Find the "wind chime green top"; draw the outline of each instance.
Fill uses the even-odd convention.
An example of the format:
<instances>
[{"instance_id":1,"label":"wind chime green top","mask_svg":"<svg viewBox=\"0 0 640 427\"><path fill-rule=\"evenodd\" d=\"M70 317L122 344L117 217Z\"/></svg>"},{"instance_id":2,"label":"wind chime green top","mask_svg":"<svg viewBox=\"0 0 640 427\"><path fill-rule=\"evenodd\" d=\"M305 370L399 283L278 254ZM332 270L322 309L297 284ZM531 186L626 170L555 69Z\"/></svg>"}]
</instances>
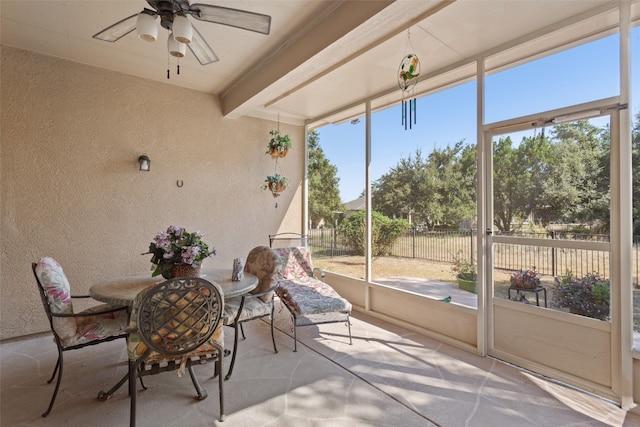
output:
<instances>
[{"instance_id":1,"label":"wind chime green top","mask_svg":"<svg viewBox=\"0 0 640 427\"><path fill-rule=\"evenodd\" d=\"M407 125L411 130L412 124L416 124L417 112L417 105L415 97L407 103L404 98L406 92L413 89L418 82L418 78L420 74L420 62L418 56L413 53L409 53L402 60L399 67L397 79L398 85L402 92L402 104L401 108L402 112L402 124L407 130Z\"/></svg>"},{"instance_id":2,"label":"wind chime green top","mask_svg":"<svg viewBox=\"0 0 640 427\"><path fill-rule=\"evenodd\" d=\"M418 57L415 53L410 53L403 58L400 64L398 72L398 85L403 92L413 88L417 84L420 73L420 62Z\"/></svg>"}]
</instances>

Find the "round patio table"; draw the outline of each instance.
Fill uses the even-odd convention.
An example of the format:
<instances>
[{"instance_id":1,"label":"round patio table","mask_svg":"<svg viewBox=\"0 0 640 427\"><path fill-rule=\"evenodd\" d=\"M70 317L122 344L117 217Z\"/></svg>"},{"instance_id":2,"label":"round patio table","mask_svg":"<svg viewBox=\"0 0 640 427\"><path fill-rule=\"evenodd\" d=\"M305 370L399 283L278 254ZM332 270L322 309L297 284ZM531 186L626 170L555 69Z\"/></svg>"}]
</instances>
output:
<instances>
[{"instance_id":1,"label":"round patio table","mask_svg":"<svg viewBox=\"0 0 640 427\"><path fill-rule=\"evenodd\" d=\"M162 282L166 280L161 276L151 277L151 272L147 272L128 275L119 276L101 280L89 288L89 294L93 299L116 306L131 306L136 296L143 290L151 286ZM252 274L244 272L244 278L239 281L231 281L232 269L201 268L200 277L208 281L217 283L221 288L225 298L230 298L244 294L256 288L258 284L258 278Z\"/></svg>"},{"instance_id":2,"label":"round patio table","mask_svg":"<svg viewBox=\"0 0 640 427\"><path fill-rule=\"evenodd\" d=\"M118 306L132 306L136 297L140 292L149 287L167 280L160 276L152 277L150 272L119 276L101 280L89 288L89 295L96 300ZM222 290L225 299L230 298L244 294L256 288L258 284L258 277L244 271L244 278L239 281L231 281L232 269L224 269L202 268L199 277L218 284ZM128 373L107 392L102 391L98 392L98 400L108 400L114 392L128 380ZM223 354L228 355L229 351L225 349Z\"/></svg>"}]
</instances>

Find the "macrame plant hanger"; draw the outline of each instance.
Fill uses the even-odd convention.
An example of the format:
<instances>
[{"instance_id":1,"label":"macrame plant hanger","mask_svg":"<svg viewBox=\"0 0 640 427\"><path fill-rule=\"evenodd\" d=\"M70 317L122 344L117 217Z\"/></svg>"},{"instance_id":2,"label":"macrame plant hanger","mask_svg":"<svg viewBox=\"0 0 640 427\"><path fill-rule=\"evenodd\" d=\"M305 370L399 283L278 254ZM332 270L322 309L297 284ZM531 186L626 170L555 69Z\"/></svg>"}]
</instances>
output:
<instances>
[{"instance_id":1,"label":"macrame plant hanger","mask_svg":"<svg viewBox=\"0 0 640 427\"><path fill-rule=\"evenodd\" d=\"M409 52L403 58L399 66L397 79L398 85L402 92L402 102L401 106L402 124L405 129L412 129L412 124L415 125L417 121L417 104L415 96L415 87L419 80L420 68L420 62L418 56L414 52L410 37L410 29L408 29L408 34L407 43L405 48L405 52ZM409 100L405 100L405 94L408 95Z\"/></svg>"}]
</instances>

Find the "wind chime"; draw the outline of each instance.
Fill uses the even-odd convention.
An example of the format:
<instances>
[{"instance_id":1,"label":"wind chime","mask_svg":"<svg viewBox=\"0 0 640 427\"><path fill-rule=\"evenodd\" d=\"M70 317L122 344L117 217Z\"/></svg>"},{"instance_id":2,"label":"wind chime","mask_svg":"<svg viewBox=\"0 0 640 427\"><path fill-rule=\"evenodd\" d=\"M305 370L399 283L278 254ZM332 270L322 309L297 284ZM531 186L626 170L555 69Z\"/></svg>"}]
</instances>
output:
<instances>
[{"instance_id":1,"label":"wind chime","mask_svg":"<svg viewBox=\"0 0 640 427\"><path fill-rule=\"evenodd\" d=\"M420 74L420 62L418 56L414 53L408 53L403 58L399 66L397 79L398 85L402 92L402 104L401 108L402 114L402 124L406 130L407 128L411 129L416 123L417 115L417 104L415 96L415 87L418 82L418 78ZM407 47L411 46L411 50L413 50L410 39L410 32L408 31ZM408 95L409 100L405 100L405 95Z\"/></svg>"}]
</instances>

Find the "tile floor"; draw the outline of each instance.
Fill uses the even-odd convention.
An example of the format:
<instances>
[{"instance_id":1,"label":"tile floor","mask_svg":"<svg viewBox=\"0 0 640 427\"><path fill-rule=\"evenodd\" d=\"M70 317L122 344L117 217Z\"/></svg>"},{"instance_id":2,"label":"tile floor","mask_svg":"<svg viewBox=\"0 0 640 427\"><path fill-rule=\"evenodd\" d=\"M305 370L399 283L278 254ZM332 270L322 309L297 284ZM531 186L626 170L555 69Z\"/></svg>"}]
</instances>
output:
<instances>
[{"instance_id":1,"label":"tile floor","mask_svg":"<svg viewBox=\"0 0 640 427\"><path fill-rule=\"evenodd\" d=\"M278 354L273 353L268 324L257 320L246 325L247 340L241 342L233 378L225 382L226 420L221 424L217 419L219 414L217 381L209 379L213 371L213 364L196 368L210 396L204 401L193 400L194 392L189 376L179 378L172 372L144 378L149 390L138 392L137 426L276 426L280 427L431 426L492 426L640 426L640 416L626 412L609 402L536 376L491 358L483 358L356 312L352 319L353 345L349 345L345 324L331 324L298 328L298 335L302 343L294 354L289 315L283 310L276 315ZM108 401L97 401L98 390L109 388L126 370L126 353L123 340L65 353L65 374L53 412L46 418L41 418L54 386L46 384L56 360L55 346L48 335L0 342L0 426L127 426L129 414L129 400L124 387ZM226 343L231 346L233 330L226 327Z\"/></svg>"}]
</instances>

